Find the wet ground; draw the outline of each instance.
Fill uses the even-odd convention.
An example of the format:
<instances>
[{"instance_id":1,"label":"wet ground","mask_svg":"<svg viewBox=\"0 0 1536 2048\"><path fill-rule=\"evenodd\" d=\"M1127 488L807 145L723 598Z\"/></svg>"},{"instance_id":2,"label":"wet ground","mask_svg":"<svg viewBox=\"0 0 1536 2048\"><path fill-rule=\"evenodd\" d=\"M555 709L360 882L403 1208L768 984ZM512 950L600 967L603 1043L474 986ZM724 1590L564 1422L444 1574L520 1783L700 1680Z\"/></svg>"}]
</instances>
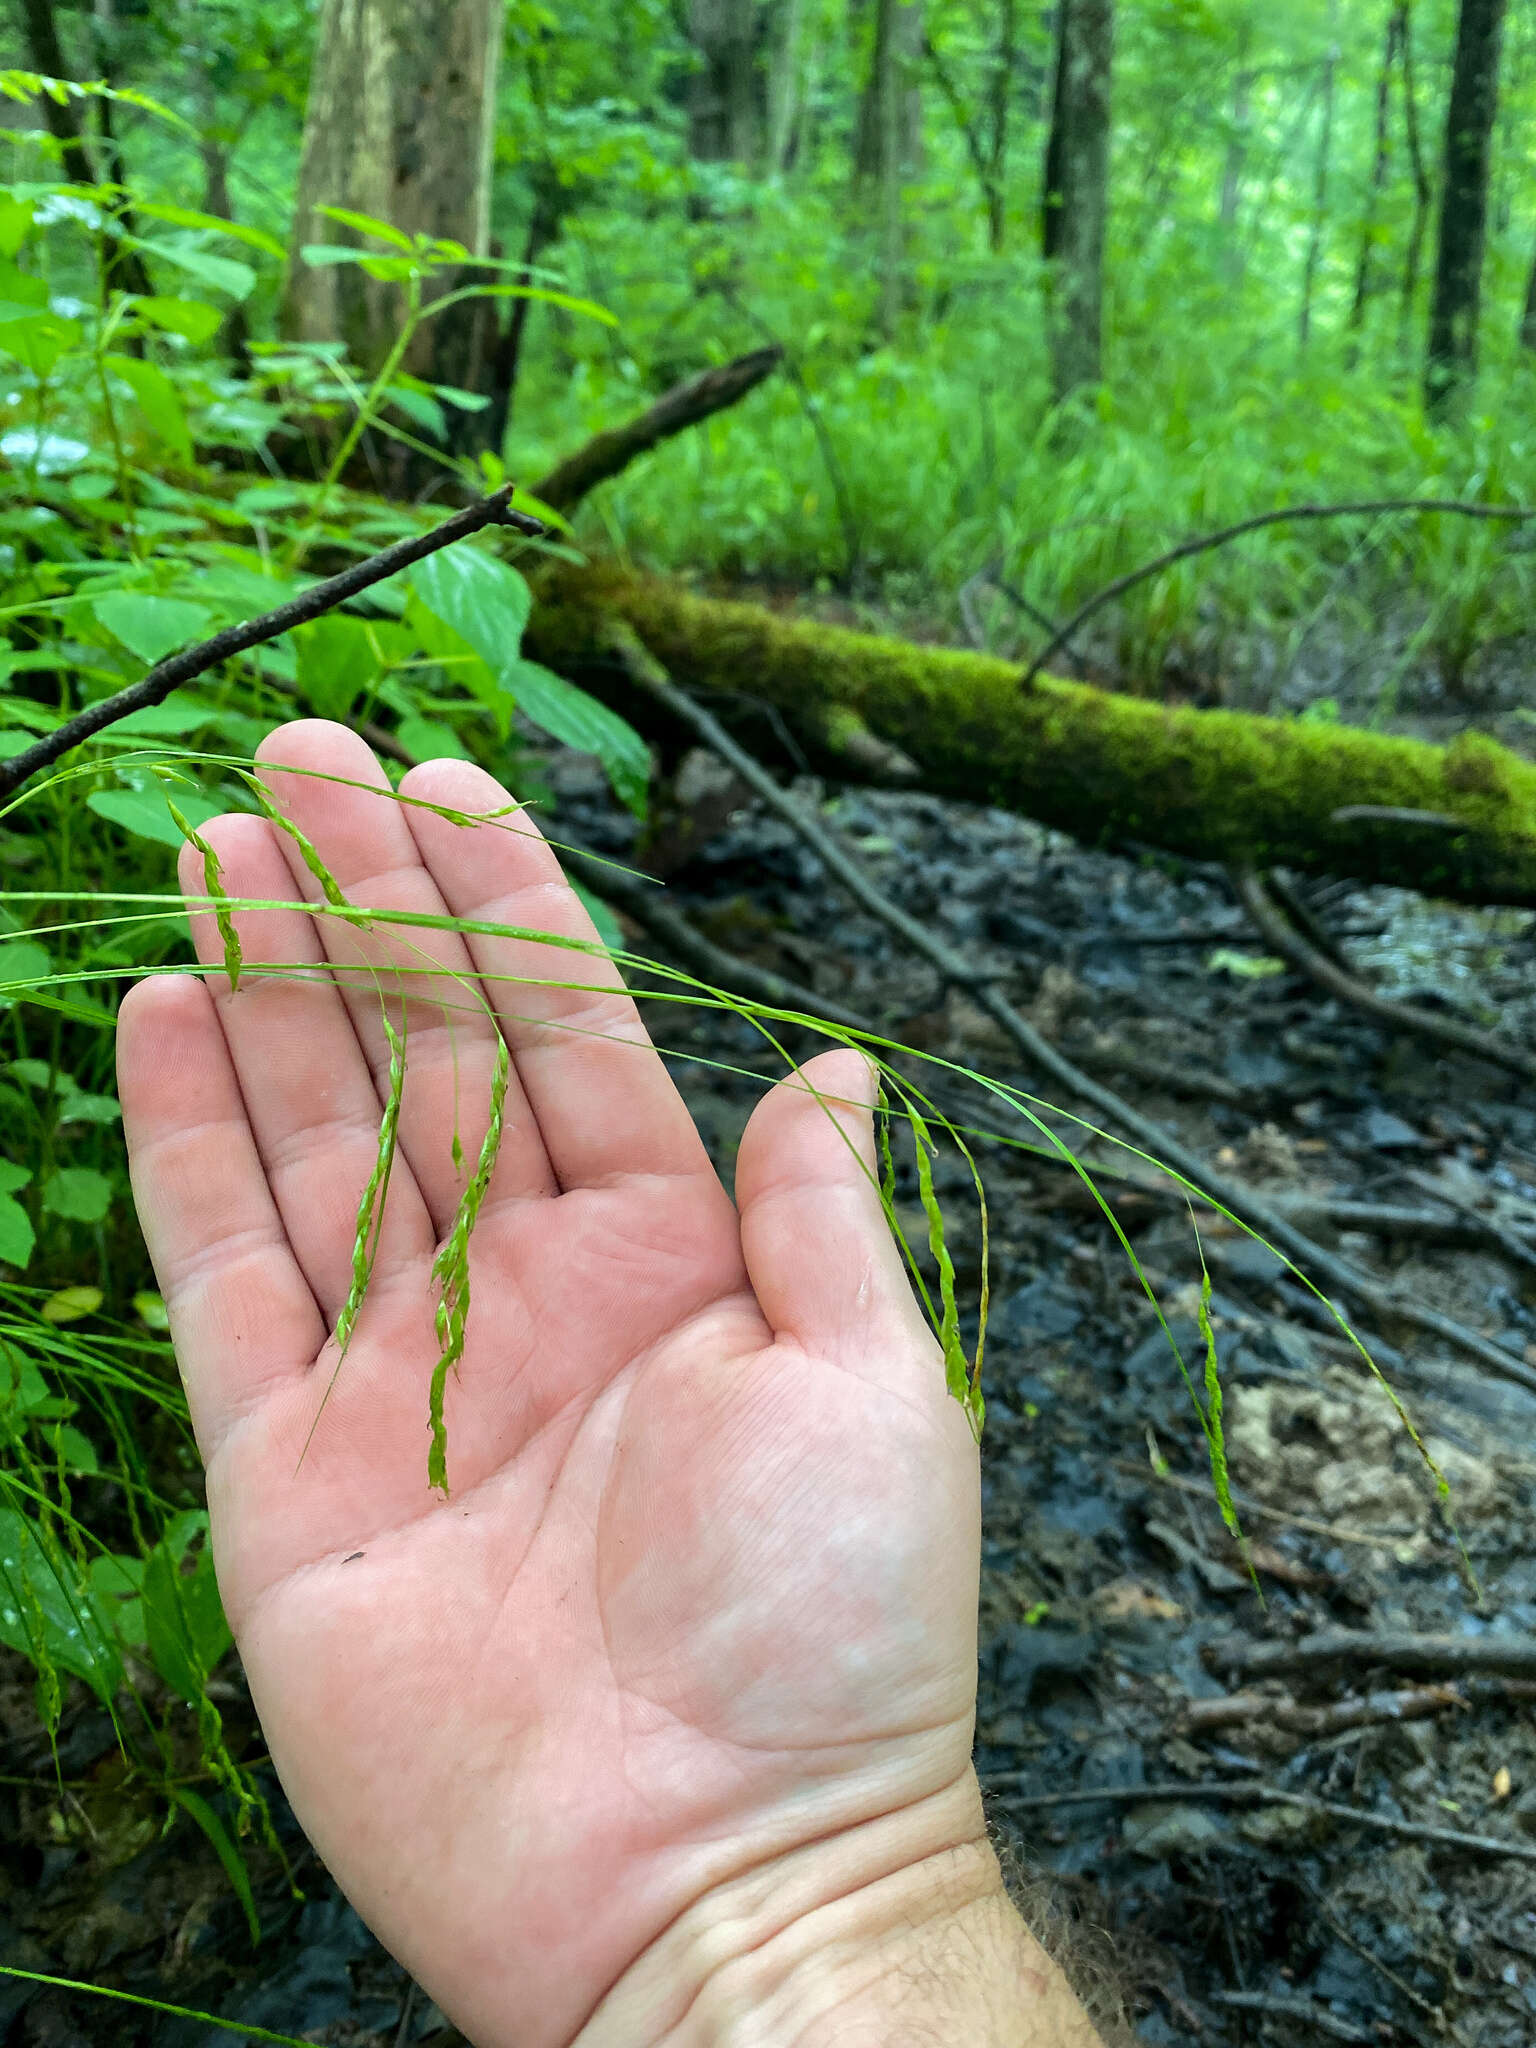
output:
<instances>
[{"instance_id":1,"label":"wet ground","mask_svg":"<svg viewBox=\"0 0 1536 2048\"><path fill-rule=\"evenodd\" d=\"M1379 1331L1415 1427L1452 1488L1449 1514L1405 1426L1346 1341L1272 1255L1207 1213L1201 1221L1243 1553L1222 1524L1198 1414L1126 1255L1069 1170L1001 1146L982 1145L992 1244L977 1760L998 1831L1053 1881L1060 1910L1108 1930L1139 2040L1296 2048L1322 2040L1527 2048L1536 2025L1536 1395L1403 1328ZM1536 1102L1495 1069L1394 1037L1268 961L1215 873L1080 849L1005 814L868 791L842 797L828 814L897 901L998 977L1005 993L1074 1059L1357 1262L1536 1363ZM348 2048L457 2040L336 1898L277 1804L303 1900L292 1897L272 1856L253 1860L265 1938L253 1957L242 1912L201 1835L113 1794L111 1729L84 1711L67 1722L61 1808L22 1673L5 1668L0 1962L94 1980ZM892 1036L1029 1089L1040 1087L990 1021L849 902L784 824L749 804L725 817L672 884L713 940L860 1012ZM1536 957L1534 921L1330 886L1311 903L1379 987L1534 1042ZM1117 1214L1198 1379L1200 1266L1189 1211L1144 1164L1093 1141ZM655 1024L723 1171L774 1058L740 1019L664 1010ZM40 2048L104 2041L209 2048L240 2036L0 1979L0 2041ZM552 764L560 820L602 849L627 856L632 841L579 759ZM1338 1628L1363 1638L1330 1662L1244 1677L1232 1644L1298 1646ZM940 1165L957 1263L974 1265L978 1234L962 1161ZM222 1700L233 1743L260 1751L236 1670ZM1450 1639L1449 1650L1404 1652L1403 1635ZM921 1218L913 1176L897 1189L905 1216Z\"/></svg>"}]
</instances>

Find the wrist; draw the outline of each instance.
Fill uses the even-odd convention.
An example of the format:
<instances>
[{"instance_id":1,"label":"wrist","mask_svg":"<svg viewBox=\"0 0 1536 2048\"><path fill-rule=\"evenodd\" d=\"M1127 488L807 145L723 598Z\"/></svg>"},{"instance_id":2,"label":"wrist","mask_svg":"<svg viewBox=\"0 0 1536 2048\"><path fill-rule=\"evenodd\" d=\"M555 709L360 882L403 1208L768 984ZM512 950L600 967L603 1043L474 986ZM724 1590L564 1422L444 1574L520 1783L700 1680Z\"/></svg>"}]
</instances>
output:
<instances>
[{"instance_id":1,"label":"wrist","mask_svg":"<svg viewBox=\"0 0 1536 2048\"><path fill-rule=\"evenodd\" d=\"M625 1975L579 2035L577 2048L862 2048L1097 2048L1097 2037L1061 1974L1025 1926L1008 1897L986 1831L974 1773L915 1808L869 1822L828 1841L806 1846L718 1888L685 1912Z\"/></svg>"}]
</instances>

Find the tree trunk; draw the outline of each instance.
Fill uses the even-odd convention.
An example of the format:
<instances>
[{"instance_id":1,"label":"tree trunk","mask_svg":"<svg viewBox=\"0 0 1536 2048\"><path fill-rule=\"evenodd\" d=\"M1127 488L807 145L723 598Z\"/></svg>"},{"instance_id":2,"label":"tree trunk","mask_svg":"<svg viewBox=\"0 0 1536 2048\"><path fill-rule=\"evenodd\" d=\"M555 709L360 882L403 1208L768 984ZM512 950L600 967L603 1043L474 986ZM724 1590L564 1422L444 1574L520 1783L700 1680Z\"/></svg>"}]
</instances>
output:
<instances>
[{"instance_id":1,"label":"tree trunk","mask_svg":"<svg viewBox=\"0 0 1536 2048\"><path fill-rule=\"evenodd\" d=\"M689 85L690 151L696 160L752 164L757 160L760 123L760 83L756 63L759 30L757 0L688 0L688 33L701 61Z\"/></svg>"},{"instance_id":2,"label":"tree trunk","mask_svg":"<svg viewBox=\"0 0 1536 2048\"><path fill-rule=\"evenodd\" d=\"M1234 76L1231 125L1224 157L1219 207L1219 225L1234 243L1239 214L1250 140L1253 72L1245 64Z\"/></svg>"},{"instance_id":3,"label":"tree trunk","mask_svg":"<svg viewBox=\"0 0 1536 2048\"><path fill-rule=\"evenodd\" d=\"M989 92L991 127L989 140L986 187L989 249L993 255L1001 254L1004 246L1007 158L1009 119L1018 54L1018 0L1002 0Z\"/></svg>"},{"instance_id":4,"label":"tree trunk","mask_svg":"<svg viewBox=\"0 0 1536 2048\"><path fill-rule=\"evenodd\" d=\"M1372 169L1357 261L1354 290L1347 324L1350 332L1357 335L1363 330L1369 300L1375 295L1376 243L1380 219L1380 208L1390 166L1390 122L1392 77L1408 11L1408 0L1394 0L1388 21L1377 85Z\"/></svg>"},{"instance_id":5,"label":"tree trunk","mask_svg":"<svg viewBox=\"0 0 1536 2048\"><path fill-rule=\"evenodd\" d=\"M1536 351L1536 259L1534 259L1529 274L1519 335L1521 346L1528 351Z\"/></svg>"},{"instance_id":6,"label":"tree trunk","mask_svg":"<svg viewBox=\"0 0 1536 2048\"><path fill-rule=\"evenodd\" d=\"M1101 380L1104 257L1108 210L1114 0L1058 0L1055 79L1052 120L1046 155L1042 251L1054 270L1049 321L1055 391L1058 401Z\"/></svg>"},{"instance_id":7,"label":"tree trunk","mask_svg":"<svg viewBox=\"0 0 1536 2048\"><path fill-rule=\"evenodd\" d=\"M1470 731L1447 749L1358 729L1220 711L1181 710L1044 677L1022 690L1017 665L990 657L906 644L695 595L674 582L641 579L607 563L578 569L557 565L539 583L527 641L529 653L622 709L644 729L659 732L655 701L630 689L611 649L611 621L626 622L681 686L708 691L725 720L744 715L760 738L764 709L775 711L811 764L848 782L875 779L902 754L918 765L918 785L941 796L1011 808L1091 844L1149 843L1196 860L1343 874L1463 900L1536 905L1536 766Z\"/></svg>"},{"instance_id":8,"label":"tree trunk","mask_svg":"<svg viewBox=\"0 0 1536 2048\"><path fill-rule=\"evenodd\" d=\"M1314 179L1314 205L1304 270L1302 295L1298 327L1299 344L1303 350L1309 344L1317 274L1320 267L1327 224L1327 203L1331 163L1339 52L1337 37L1338 12L1337 0L1331 0L1329 24L1330 46L1324 65L1321 121Z\"/></svg>"},{"instance_id":9,"label":"tree trunk","mask_svg":"<svg viewBox=\"0 0 1536 2048\"><path fill-rule=\"evenodd\" d=\"M1475 370L1481 278L1485 244L1492 134L1497 111L1500 56L1507 0L1460 0L1456 51L1444 149L1444 178L1436 275L1425 372L1425 400L1431 412L1443 412Z\"/></svg>"},{"instance_id":10,"label":"tree trunk","mask_svg":"<svg viewBox=\"0 0 1536 2048\"><path fill-rule=\"evenodd\" d=\"M789 170L796 157L801 106L801 79L804 14L803 0L779 0L770 64L765 169L769 177L781 176Z\"/></svg>"},{"instance_id":11,"label":"tree trunk","mask_svg":"<svg viewBox=\"0 0 1536 2048\"><path fill-rule=\"evenodd\" d=\"M297 254L304 243L358 243L360 238L317 213L319 205L338 205L388 222L409 234L422 233L457 240L477 256L488 253L495 82L500 50L504 0L324 0L306 114L295 215L294 251L282 314L283 330L294 340L344 340L354 362L368 375L378 368L400 330L403 302L399 286L370 279L354 264L309 268ZM431 375L433 343L428 327L407 367Z\"/></svg>"},{"instance_id":12,"label":"tree trunk","mask_svg":"<svg viewBox=\"0 0 1536 2048\"><path fill-rule=\"evenodd\" d=\"M854 153L855 180L864 186L884 184L893 170L898 178L919 168L922 160L922 105L919 66L924 46L924 0L876 0L871 56L858 109Z\"/></svg>"},{"instance_id":13,"label":"tree trunk","mask_svg":"<svg viewBox=\"0 0 1536 2048\"><path fill-rule=\"evenodd\" d=\"M1406 346L1414 316L1422 264L1422 254L1433 201L1433 186L1423 150L1414 64L1413 19L1411 0L1403 8L1401 46L1404 99L1405 136L1415 190L1414 211L1404 266L1400 316L1400 346Z\"/></svg>"}]
</instances>

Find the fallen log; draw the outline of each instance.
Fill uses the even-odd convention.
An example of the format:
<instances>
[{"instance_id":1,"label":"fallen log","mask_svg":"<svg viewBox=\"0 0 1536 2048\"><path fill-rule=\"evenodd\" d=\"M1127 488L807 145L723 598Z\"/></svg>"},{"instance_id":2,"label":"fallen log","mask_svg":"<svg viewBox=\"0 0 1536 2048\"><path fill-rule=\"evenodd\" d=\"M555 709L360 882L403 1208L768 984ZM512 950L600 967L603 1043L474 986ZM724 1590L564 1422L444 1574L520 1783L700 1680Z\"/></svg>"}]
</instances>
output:
<instances>
[{"instance_id":1,"label":"fallen log","mask_svg":"<svg viewBox=\"0 0 1536 2048\"><path fill-rule=\"evenodd\" d=\"M1093 845L1141 842L1199 861L1333 873L1461 900L1536 906L1536 767L1481 734L1467 732L1446 748L1335 724L1303 723L1222 710L1177 709L1042 675L1023 690L1016 666L981 654L913 645L719 600L600 561L583 568L557 563L541 579L526 650L657 734L673 734L665 714L632 683L613 651L612 623L622 620L678 681L712 694L725 722L741 729L759 705L775 714L814 766L852 782L882 779L871 735L917 767L916 783L934 793L1012 809ZM1434 816L1433 826L1402 817L1403 812Z\"/></svg>"}]
</instances>

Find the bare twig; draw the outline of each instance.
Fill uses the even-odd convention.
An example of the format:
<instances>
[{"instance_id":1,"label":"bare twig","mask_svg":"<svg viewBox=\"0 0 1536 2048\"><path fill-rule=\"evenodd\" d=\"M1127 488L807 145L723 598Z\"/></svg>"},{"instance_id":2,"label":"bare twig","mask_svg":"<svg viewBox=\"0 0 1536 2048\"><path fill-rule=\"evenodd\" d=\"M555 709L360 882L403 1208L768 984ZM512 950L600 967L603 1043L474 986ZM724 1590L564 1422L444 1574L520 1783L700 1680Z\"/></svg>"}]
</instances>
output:
<instances>
[{"instance_id":1,"label":"bare twig","mask_svg":"<svg viewBox=\"0 0 1536 2048\"><path fill-rule=\"evenodd\" d=\"M1447 1206L1463 1219L1463 1228L1480 1233L1484 1243L1514 1263L1528 1269L1536 1269L1536 1248L1516 1233L1483 1214L1476 1205L1432 1175L1409 1168L1403 1176L1409 1183Z\"/></svg>"},{"instance_id":2,"label":"bare twig","mask_svg":"<svg viewBox=\"0 0 1536 2048\"><path fill-rule=\"evenodd\" d=\"M1414 1532L1359 1530L1343 1528L1276 1508L1233 1488L1232 1500L1242 1515L1267 1520L1337 1544L1388 1549ZM1127 1460L1115 1459L1110 1462L1116 1470L1155 1485L1166 1486L1206 1502L1213 1498L1209 1477L1201 1483L1173 1472L1153 1473L1147 1465Z\"/></svg>"},{"instance_id":3,"label":"bare twig","mask_svg":"<svg viewBox=\"0 0 1536 2048\"><path fill-rule=\"evenodd\" d=\"M1229 871L1234 891L1267 945L1337 999L1393 1029L1431 1043L1471 1055L1498 1066L1529 1083L1536 1083L1536 1062L1518 1048L1476 1028L1405 1003L1385 998L1319 951L1274 902L1261 875L1253 868L1235 867Z\"/></svg>"},{"instance_id":4,"label":"bare twig","mask_svg":"<svg viewBox=\"0 0 1536 2048\"><path fill-rule=\"evenodd\" d=\"M1381 1667L1425 1677L1477 1673L1536 1678L1536 1637L1505 1634L1455 1637L1396 1632L1324 1630L1295 1642L1262 1642L1240 1637L1207 1645L1204 1656L1212 1666L1249 1679L1346 1667L1352 1672Z\"/></svg>"},{"instance_id":5,"label":"bare twig","mask_svg":"<svg viewBox=\"0 0 1536 2048\"><path fill-rule=\"evenodd\" d=\"M1226 1803L1288 1806L1383 1834L1494 1857L1536 1863L1536 1845L1404 1820L1259 1782L1214 1780L1132 1787L1114 1786L1040 1794L1017 1794L1010 1788L1028 1781L1029 1773L990 1774L984 1781L984 1790L992 1792L1011 1810L1034 1811L1093 1804Z\"/></svg>"},{"instance_id":6,"label":"bare twig","mask_svg":"<svg viewBox=\"0 0 1536 2048\"><path fill-rule=\"evenodd\" d=\"M1355 2044L1374 2044L1377 2036L1337 2017L1315 1999L1301 1996L1284 1996L1242 1991L1218 1991L1210 1994L1210 2002L1226 2008L1295 2021L1335 2040Z\"/></svg>"},{"instance_id":7,"label":"bare twig","mask_svg":"<svg viewBox=\"0 0 1536 2048\"><path fill-rule=\"evenodd\" d=\"M1536 508L1482 505L1465 501L1434 499L1389 499L1332 504L1302 504L1258 514L1221 530L1190 538L1109 583L1084 602L1056 632L1027 667L1020 684L1027 689L1091 617L1131 589L1184 560L1225 545L1252 532L1281 523L1383 515L1396 512L1460 515L1476 519L1517 522L1536 518Z\"/></svg>"},{"instance_id":8,"label":"bare twig","mask_svg":"<svg viewBox=\"0 0 1536 2048\"><path fill-rule=\"evenodd\" d=\"M598 485L618 475L641 455L668 438L734 404L763 382L782 361L784 352L776 345L741 356L729 363L705 371L674 386L643 413L620 426L595 435L532 488L532 495L556 510L568 513Z\"/></svg>"},{"instance_id":9,"label":"bare twig","mask_svg":"<svg viewBox=\"0 0 1536 2048\"><path fill-rule=\"evenodd\" d=\"M1318 1736L1370 1725L1424 1719L1449 1710L1464 1710L1469 1702L1454 1686L1440 1685L1392 1691L1381 1691L1321 1704L1304 1704L1287 1697L1253 1692L1188 1701L1179 1714L1179 1726L1186 1733L1206 1733L1259 1721L1290 1733Z\"/></svg>"},{"instance_id":10,"label":"bare twig","mask_svg":"<svg viewBox=\"0 0 1536 2048\"><path fill-rule=\"evenodd\" d=\"M1468 821L1450 814L1429 810L1363 804L1342 806L1331 812L1331 823L1343 825L1361 822L1373 822L1393 825L1462 832L1468 830Z\"/></svg>"},{"instance_id":11,"label":"bare twig","mask_svg":"<svg viewBox=\"0 0 1536 2048\"><path fill-rule=\"evenodd\" d=\"M0 800L10 795L31 776L95 734L135 712L163 701L173 690L232 657L323 615L366 589L451 544L494 524L534 537L548 530L540 521L510 509L513 486L509 484L426 533L392 545L255 619L244 621L158 663L139 681L92 705L0 766Z\"/></svg>"}]
</instances>

